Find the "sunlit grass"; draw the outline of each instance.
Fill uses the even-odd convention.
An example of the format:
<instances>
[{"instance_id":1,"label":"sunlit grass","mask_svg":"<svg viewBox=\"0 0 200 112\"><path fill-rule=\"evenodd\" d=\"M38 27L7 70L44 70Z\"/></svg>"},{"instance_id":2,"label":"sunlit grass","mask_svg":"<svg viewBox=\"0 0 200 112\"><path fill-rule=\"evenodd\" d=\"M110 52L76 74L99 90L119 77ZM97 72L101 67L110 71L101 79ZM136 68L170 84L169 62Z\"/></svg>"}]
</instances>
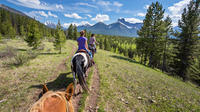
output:
<instances>
[{"instance_id":1,"label":"sunlit grass","mask_svg":"<svg viewBox=\"0 0 200 112\"><path fill-rule=\"evenodd\" d=\"M58 66L66 57L71 55L72 51L73 42L68 40L62 50L62 54L58 54L59 51L56 51L54 48L53 43L46 42L43 42L44 46L44 50L40 51L39 53L40 53L37 57L37 58L31 60L27 63L21 66L12 68L2 67L0 69L0 100L6 100L0 103L0 108L1 112L7 112L11 111L20 112L27 111L27 110L36 99L37 101L40 91L41 93L41 87L40 85L46 82L47 83L53 82L53 84L57 84L56 82L66 83L61 81L72 81L72 78L70 66L70 58L66 62L67 67L67 71L65 70L58 70L57 68ZM5 44L1 44L0 48L4 48L7 46L11 46L17 49L17 51L21 52L25 52L28 49L32 49L26 45L26 43L20 40L9 40ZM55 80L63 73L66 73L64 74L71 73L66 76L66 80L62 79L62 80L59 79L59 81ZM0 64L1 66L3 63L4 59L1 59ZM66 82L67 85L71 82ZM60 85L56 85L54 86L58 86Z\"/></svg>"},{"instance_id":2,"label":"sunlit grass","mask_svg":"<svg viewBox=\"0 0 200 112\"><path fill-rule=\"evenodd\" d=\"M98 65L100 77L100 95L98 104L100 107L99 111L118 111L122 112L143 111L155 112L168 111L200 111L200 105L199 107L200 97L200 90L194 85L189 83L185 83L178 79L169 76L160 72L136 63L136 62L120 55L105 51L101 50L98 50L98 54L96 56L96 61Z\"/></svg>"}]
</instances>

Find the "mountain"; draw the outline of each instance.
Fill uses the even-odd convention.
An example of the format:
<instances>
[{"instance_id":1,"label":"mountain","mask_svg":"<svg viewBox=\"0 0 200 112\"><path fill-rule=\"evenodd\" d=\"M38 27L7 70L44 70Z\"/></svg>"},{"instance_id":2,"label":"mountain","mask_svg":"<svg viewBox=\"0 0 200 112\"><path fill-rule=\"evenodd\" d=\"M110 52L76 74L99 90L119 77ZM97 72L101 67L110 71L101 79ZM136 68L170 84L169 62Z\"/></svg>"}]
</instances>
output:
<instances>
[{"instance_id":1,"label":"mountain","mask_svg":"<svg viewBox=\"0 0 200 112\"><path fill-rule=\"evenodd\" d=\"M101 22L99 22L92 26L90 25L84 25L78 26L78 31L84 30L85 29L92 32L93 33L99 34L110 35L126 36L131 37L135 37L139 36L137 34L137 30L139 30L142 26L144 24L140 23L135 23L135 24L125 21L125 19L123 18L119 19L118 20L118 21L114 23L107 25L105 23Z\"/></svg>"},{"instance_id":2,"label":"mountain","mask_svg":"<svg viewBox=\"0 0 200 112\"><path fill-rule=\"evenodd\" d=\"M27 15L19 11L9 7L2 4L0 4L0 8L4 9L10 12L23 16L27 16L28 17Z\"/></svg>"},{"instance_id":3,"label":"mountain","mask_svg":"<svg viewBox=\"0 0 200 112\"><path fill-rule=\"evenodd\" d=\"M44 23L47 27L56 29L56 24L54 24L54 23L50 21L47 21Z\"/></svg>"}]
</instances>

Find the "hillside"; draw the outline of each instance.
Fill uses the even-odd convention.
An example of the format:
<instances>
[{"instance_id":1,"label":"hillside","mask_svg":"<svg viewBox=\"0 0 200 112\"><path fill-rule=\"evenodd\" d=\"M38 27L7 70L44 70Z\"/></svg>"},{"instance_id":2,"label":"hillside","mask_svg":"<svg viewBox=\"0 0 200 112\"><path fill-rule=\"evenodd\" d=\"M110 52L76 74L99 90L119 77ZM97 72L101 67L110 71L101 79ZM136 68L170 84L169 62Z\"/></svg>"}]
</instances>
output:
<instances>
[{"instance_id":1,"label":"hillside","mask_svg":"<svg viewBox=\"0 0 200 112\"><path fill-rule=\"evenodd\" d=\"M134 61L123 56L119 55L109 52L101 50L98 50L98 53L95 58L100 76L100 92L98 105L100 106L99 111L112 112L110 111L117 112L115 111L126 112L139 111L158 112L163 112L163 111L167 112L171 111L173 112L177 111L188 112L192 111L195 112L200 111L200 105L199 107L200 97L200 89L196 86L190 83L185 83L178 79L172 77L153 69L141 65Z\"/></svg>"},{"instance_id":2,"label":"hillside","mask_svg":"<svg viewBox=\"0 0 200 112\"><path fill-rule=\"evenodd\" d=\"M95 59L98 73L100 77L100 93L98 96L97 104L99 108L99 111L120 111L122 112L135 111L199 111L200 93L200 89L194 85L189 83L185 83L175 78L166 75L160 72L136 63L132 60L116 54L102 50L98 50L98 52L95 56ZM76 49L76 42L74 41L68 40L63 49L63 53L57 55L58 51L55 51L52 43L45 41L41 44L45 47L39 52L37 57L28 61L28 62L21 66L5 66L8 61L12 61L10 58L6 59L5 58L0 60L0 96L0 108L1 112L13 111L18 112L26 111L38 98L41 92L41 84L46 83L50 90L64 90L67 85L72 81L72 76L70 66L70 61ZM9 46L16 50L19 53L25 53L31 49L31 48L27 46L25 42L21 40L3 40L0 47L0 51L5 51ZM84 103L79 103L81 104L79 108L84 108ZM81 101L82 102L86 99L83 94ZM93 67L92 69L89 71L93 71ZM88 74L92 76L92 73Z\"/></svg>"}]
</instances>

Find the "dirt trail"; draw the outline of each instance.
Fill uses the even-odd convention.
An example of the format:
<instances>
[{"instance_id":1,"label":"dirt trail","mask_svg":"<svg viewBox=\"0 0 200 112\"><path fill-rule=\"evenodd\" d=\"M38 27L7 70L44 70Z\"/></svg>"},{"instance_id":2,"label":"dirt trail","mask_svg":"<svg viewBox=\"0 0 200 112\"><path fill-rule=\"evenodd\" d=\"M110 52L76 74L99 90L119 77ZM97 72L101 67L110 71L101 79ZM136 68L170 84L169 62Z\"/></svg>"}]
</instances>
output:
<instances>
[{"instance_id":1,"label":"dirt trail","mask_svg":"<svg viewBox=\"0 0 200 112\"><path fill-rule=\"evenodd\" d=\"M97 67L97 65L94 65L94 69L92 78L92 82L90 90L91 90L91 91L87 99L86 98L86 102L85 111L88 112L97 112L98 110L97 104L97 100L99 93L100 83L100 79Z\"/></svg>"}]
</instances>

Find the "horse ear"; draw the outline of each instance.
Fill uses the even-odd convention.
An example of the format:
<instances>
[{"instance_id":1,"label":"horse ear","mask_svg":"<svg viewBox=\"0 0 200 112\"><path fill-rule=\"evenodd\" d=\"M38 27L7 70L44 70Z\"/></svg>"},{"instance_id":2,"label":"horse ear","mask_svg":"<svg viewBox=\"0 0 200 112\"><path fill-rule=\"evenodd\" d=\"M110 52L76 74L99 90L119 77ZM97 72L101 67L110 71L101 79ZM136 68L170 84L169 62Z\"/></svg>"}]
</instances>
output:
<instances>
[{"instance_id":1,"label":"horse ear","mask_svg":"<svg viewBox=\"0 0 200 112\"><path fill-rule=\"evenodd\" d=\"M66 91L66 95L65 96L68 101L70 100L74 93L74 88L73 83L70 83L67 88Z\"/></svg>"},{"instance_id":2,"label":"horse ear","mask_svg":"<svg viewBox=\"0 0 200 112\"><path fill-rule=\"evenodd\" d=\"M43 84L43 94L45 94L48 90L47 86L45 85L47 84Z\"/></svg>"}]
</instances>

